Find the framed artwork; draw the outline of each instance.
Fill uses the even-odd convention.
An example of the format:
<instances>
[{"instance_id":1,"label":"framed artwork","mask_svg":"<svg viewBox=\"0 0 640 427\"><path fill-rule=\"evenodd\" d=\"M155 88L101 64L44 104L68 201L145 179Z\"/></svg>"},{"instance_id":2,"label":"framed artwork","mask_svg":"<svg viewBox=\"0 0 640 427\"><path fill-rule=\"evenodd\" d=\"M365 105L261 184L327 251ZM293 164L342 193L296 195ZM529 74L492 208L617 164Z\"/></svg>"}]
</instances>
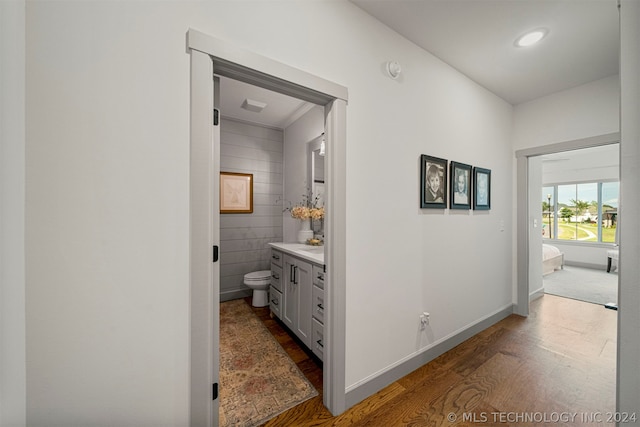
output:
<instances>
[{"instance_id":1,"label":"framed artwork","mask_svg":"<svg viewBox=\"0 0 640 427\"><path fill-rule=\"evenodd\" d=\"M253 213L253 174L236 173L228 172L220 172L220 213Z\"/></svg>"},{"instance_id":2,"label":"framed artwork","mask_svg":"<svg viewBox=\"0 0 640 427\"><path fill-rule=\"evenodd\" d=\"M491 196L491 170L477 167L474 167L474 191L473 210L490 210Z\"/></svg>"},{"instance_id":3,"label":"framed artwork","mask_svg":"<svg viewBox=\"0 0 640 427\"><path fill-rule=\"evenodd\" d=\"M469 165L452 161L450 164L451 187L450 185L450 209L471 209L472 189L472 167Z\"/></svg>"},{"instance_id":4,"label":"framed artwork","mask_svg":"<svg viewBox=\"0 0 640 427\"><path fill-rule=\"evenodd\" d=\"M421 208L435 208L442 209L447 207L447 160L426 155L421 155L420 194L420 204Z\"/></svg>"}]
</instances>

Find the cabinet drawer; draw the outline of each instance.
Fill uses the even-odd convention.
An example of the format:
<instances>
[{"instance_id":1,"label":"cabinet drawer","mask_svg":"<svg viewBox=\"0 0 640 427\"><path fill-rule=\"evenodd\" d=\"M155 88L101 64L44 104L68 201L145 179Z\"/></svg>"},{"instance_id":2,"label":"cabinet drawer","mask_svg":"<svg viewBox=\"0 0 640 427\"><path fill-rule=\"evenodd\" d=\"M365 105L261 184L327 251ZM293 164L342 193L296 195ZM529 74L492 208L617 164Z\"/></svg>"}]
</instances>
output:
<instances>
[{"instance_id":1,"label":"cabinet drawer","mask_svg":"<svg viewBox=\"0 0 640 427\"><path fill-rule=\"evenodd\" d=\"M324 290L313 284L312 295L312 314L313 318L317 319L319 322L324 323Z\"/></svg>"},{"instance_id":2,"label":"cabinet drawer","mask_svg":"<svg viewBox=\"0 0 640 427\"><path fill-rule=\"evenodd\" d=\"M324 289L324 278L325 276L324 267L322 266L313 265L313 283L317 286L322 289Z\"/></svg>"},{"instance_id":3,"label":"cabinet drawer","mask_svg":"<svg viewBox=\"0 0 640 427\"><path fill-rule=\"evenodd\" d=\"M271 261L272 265L274 264L282 268L283 256L282 252L274 250L272 250L271 253Z\"/></svg>"},{"instance_id":4,"label":"cabinet drawer","mask_svg":"<svg viewBox=\"0 0 640 427\"><path fill-rule=\"evenodd\" d=\"M270 303L270 310L276 317L281 318L282 297L282 293L276 289L271 287L269 295Z\"/></svg>"},{"instance_id":5,"label":"cabinet drawer","mask_svg":"<svg viewBox=\"0 0 640 427\"><path fill-rule=\"evenodd\" d=\"M282 267L279 266L273 263L272 262L271 269L271 280L270 282L271 286L281 292L282 292L282 282L283 278L282 273Z\"/></svg>"},{"instance_id":6,"label":"cabinet drawer","mask_svg":"<svg viewBox=\"0 0 640 427\"><path fill-rule=\"evenodd\" d=\"M315 319L312 319L312 350L315 355L322 361L323 361L324 330L324 326L319 322Z\"/></svg>"}]
</instances>

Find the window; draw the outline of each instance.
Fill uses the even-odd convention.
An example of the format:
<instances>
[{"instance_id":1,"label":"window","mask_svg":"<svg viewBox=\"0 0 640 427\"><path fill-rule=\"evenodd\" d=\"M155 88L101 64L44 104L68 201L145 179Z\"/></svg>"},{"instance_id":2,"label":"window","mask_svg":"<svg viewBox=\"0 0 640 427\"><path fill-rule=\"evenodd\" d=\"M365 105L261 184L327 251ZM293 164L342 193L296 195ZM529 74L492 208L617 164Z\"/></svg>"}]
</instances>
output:
<instances>
[{"instance_id":1,"label":"window","mask_svg":"<svg viewBox=\"0 0 640 427\"><path fill-rule=\"evenodd\" d=\"M543 238L562 240L570 240L586 242L594 242L615 243L618 210L619 182L588 182L584 183L555 185L547 185L542 188L542 208Z\"/></svg>"}]
</instances>

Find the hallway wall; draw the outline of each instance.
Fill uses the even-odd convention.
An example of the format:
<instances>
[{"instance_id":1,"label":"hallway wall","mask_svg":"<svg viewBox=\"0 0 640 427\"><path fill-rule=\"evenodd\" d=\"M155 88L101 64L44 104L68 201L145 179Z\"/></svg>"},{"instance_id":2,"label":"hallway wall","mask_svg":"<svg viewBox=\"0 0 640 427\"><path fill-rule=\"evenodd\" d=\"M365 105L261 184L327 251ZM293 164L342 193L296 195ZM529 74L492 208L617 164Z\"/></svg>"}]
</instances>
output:
<instances>
[{"instance_id":1,"label":"hallway wall","mask_svg":"<svg viewBox=\"0 0 640 427\"><path fill-rule=\"evenodd\" d=\"M27 6L27 111L26 201L27 337L27 418L30 426L54 425L185 426L189 409L189 58L185 50L185 34L189 27L348 87L346 167L346 385L352 391L475 324L512 307L512 106L386 27L349 2L240 2L32 1ZM491 211L427 210L419 207L421 153L492 169ZM393 81L384 74L382 65L392 58L402 64L403 76ZM418 318L424 310L432 313L429 333L420 333ZM331 22L331 32L316 23Z\"/></svg>"}]
</instances>

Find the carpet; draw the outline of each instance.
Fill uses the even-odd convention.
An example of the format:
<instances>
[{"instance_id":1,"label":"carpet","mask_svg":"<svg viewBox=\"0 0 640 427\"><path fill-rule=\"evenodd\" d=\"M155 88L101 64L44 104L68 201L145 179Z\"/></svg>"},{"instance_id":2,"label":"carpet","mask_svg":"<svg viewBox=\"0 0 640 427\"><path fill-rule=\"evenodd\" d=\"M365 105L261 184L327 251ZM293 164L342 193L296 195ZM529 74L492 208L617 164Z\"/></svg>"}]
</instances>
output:
<instances>
[{"instance_id":1,"label":"carpet","mask_svg":"<svg viewBox=\"0 0 640 427\"><path fill-rule=\"evenodd\" d=\"M603 270L591 269L565 265L564 269L555 271L554 273L544 276L543 283L545 293L603 305L610 302L617 303L618 279L617 273L607 273Z\"/></svg>"},{"instance_id":2,"label":"carpet","mask_svg":"<svg viewBox=\"0 0 640 427\"><path fill-rule=\"evenodd\" d=\"M259 425L287 410L319 394L244 300L240 299L220 303L220 409L219 414L220 426L236 426L251 427Z\"/></svg>"}]
</instances>

